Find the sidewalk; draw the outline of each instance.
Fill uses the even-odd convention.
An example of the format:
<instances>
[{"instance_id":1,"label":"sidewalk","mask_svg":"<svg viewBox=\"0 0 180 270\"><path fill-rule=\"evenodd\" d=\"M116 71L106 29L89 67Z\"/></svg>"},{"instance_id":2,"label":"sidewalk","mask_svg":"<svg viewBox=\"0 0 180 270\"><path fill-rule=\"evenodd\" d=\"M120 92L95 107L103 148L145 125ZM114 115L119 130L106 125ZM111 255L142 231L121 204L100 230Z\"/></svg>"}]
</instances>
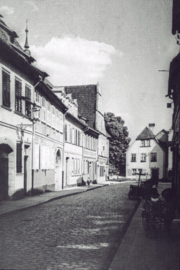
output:
<instances>
[{"instance_id":1,"label":"sidewalk","mask_svg":"<svg viewBox=\"0 0 180 270\"><path fill-rule=\"evenodd\" d=\"M69 196L73 195L92 190L93 189L99 188L109 184L103 183L99 184L95 184L88 186L70 187L59 191L53 192L49 192L39 195L34 196L26 197L25 198L20 200L6 201L0 201L0 215L3 215L23 210L38 205L54 200L68 196Z\"/></svg>"},{"instance_id":2,"label":"sidewalk","mask_svg":"<svg viewBox=\"0 0 180 270\"><path fill-rule=\"evenodd\" d=\"M141 213L142 209L140 204L123 239L117 252L110 266L109 270L180 270L180 219L174 220L172 227L172 234L169 238L165 233L161 232L156 238L149 238L145 236L144 227L143 229L141 218ZM170 184L160 183L158 188L159 194L164 189L171 186Z\"/></svg>"}]
</instances>

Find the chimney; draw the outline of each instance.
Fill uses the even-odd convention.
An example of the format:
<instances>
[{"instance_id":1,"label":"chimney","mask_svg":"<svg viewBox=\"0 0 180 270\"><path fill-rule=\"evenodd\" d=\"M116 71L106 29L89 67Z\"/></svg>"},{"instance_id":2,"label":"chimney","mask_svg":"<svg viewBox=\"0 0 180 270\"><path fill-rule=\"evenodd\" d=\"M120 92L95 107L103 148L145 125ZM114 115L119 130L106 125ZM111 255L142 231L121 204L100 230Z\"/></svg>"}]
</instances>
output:
<instances>
[{"instance_id":1,"label":"chimney","mask_svg":"<svg viewBox=\"0 0 180 270\"><path fill-rule=\"evenodd\" d=\"M149 125L149 129L153 132L154 135L154 130L155 124L154 123L150 123Z\"/></svg>"}]
</instances>

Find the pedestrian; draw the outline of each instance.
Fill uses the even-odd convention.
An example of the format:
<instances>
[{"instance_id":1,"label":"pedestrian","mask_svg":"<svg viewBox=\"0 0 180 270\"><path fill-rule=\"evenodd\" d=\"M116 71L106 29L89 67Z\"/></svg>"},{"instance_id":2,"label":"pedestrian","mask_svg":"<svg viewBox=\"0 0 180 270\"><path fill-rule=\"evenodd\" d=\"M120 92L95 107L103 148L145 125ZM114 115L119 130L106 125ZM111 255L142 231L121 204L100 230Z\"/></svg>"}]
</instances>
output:
<instances>
[{"instance_id":1,"label":"pedestrian","mask_svg":"<svg viewBox=\"0 0 180 270\"><path fill-rule=\"evenodd\" d=\"M88 176L87 182L89 188L90 185L90 178Z\"/></svg>"}]
</instances>

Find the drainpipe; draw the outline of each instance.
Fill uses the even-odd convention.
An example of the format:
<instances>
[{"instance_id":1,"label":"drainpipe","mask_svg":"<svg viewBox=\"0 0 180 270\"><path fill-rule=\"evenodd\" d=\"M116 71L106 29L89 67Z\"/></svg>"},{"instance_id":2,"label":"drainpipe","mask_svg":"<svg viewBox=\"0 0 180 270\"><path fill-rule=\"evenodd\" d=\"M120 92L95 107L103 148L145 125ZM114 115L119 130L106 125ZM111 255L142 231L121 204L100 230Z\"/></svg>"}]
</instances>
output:
<instances>
[{"instance_id":1,"label":"drainpipe","mask_svg":"<svg viewBox=\"0 0 180 270\"><path fill-rule=\"evenodd\" d=\"M63 117L64 118L63 125L63 152L62 167L62 189L64 189L64 167L65 161L64 160L65 156L65 152L64 148L65 144L65 117L69 109L67 109L64 114Z\"/></svg>"},{"instance_id":2,"label":"drainpipe","mask_svg":"<svg viewBox=\"0 0 180 270\"><path fill-rule=\"evenodd\" d=\"M32 183L31 192L31 196L33 195L34 183L34 168L33 164L34 158L34 145L35 129L35 121L33 118L32 129L32 165L31 163L32 169ZM33 97L33 101L35 101L35 91L38 84L42 81L42 77L39 77L39 81L34 85Z\"/></svg>"}]
</instances>

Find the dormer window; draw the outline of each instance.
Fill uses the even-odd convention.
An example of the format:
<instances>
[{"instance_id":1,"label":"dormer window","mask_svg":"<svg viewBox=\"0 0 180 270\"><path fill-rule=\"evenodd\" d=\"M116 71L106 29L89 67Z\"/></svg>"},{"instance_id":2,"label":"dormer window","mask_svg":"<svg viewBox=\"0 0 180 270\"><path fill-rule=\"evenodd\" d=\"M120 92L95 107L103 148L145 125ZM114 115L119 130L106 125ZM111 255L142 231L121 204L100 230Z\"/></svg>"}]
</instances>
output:
<instances>
[{"instance_id":1,"label":"dormer window","mask_svg":"<svg viewBox=\"0 0 180 270\"><path fill-rule=\"evenodd\" d=\"M142 140L141 143L141 147L145 147L145 140Z\"/></svg>"},{"instance_id":2,"label":"dormer window","mask_svg":"<svg viewBox=\"0 0 180 270\"><path fill-rule=\"evenodd\" d=\"M141 147L150 147L150 140L141 140Z\"/></svg>"},{"instance_id":3,"label":"dormer window","mask_svg":"<svg viewBox=\"0 0 180 270\"><path fill-rule=\"evenodd\" d=\"M145 144L148 148L150 145L150 140L146 140L145 143Z\"/></svg>"}]
</instances>

